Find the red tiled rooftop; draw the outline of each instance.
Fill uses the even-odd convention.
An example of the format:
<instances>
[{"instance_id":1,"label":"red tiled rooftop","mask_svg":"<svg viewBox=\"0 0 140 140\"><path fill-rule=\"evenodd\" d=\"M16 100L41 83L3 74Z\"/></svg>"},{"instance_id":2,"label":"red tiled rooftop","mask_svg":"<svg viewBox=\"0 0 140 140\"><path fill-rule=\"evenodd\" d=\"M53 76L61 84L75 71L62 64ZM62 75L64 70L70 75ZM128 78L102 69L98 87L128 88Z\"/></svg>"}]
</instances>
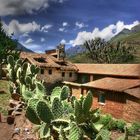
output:
<instances>
[{"instance_id":1,"label":"red tiled rooftop","mask_svg":"<svg viewBox=\"0 0 140 140\"><path fill-rule=\"evenodd\" d=\"M75 64L79 71L77 72L79 73L94 74L108 75L121 76L126 76L130 77L128 76L135 77L140 77L140 64L79 64L75 63Z\"/></svg>"},{"instance_id":2,"label":"red tiled rooftop","mask_svg":"<svg viewBox=\"0 0 140 140\"><path fill-rule=\"evenodd\" d=\"M104 78L90 82L82 85L83 86L94 88L103 90L107 90L121 92L125 91L125 90L139 86L140 86L140 79L124 79L114 78L106 77L108 78Z\"/></svg>"}]
</instances>

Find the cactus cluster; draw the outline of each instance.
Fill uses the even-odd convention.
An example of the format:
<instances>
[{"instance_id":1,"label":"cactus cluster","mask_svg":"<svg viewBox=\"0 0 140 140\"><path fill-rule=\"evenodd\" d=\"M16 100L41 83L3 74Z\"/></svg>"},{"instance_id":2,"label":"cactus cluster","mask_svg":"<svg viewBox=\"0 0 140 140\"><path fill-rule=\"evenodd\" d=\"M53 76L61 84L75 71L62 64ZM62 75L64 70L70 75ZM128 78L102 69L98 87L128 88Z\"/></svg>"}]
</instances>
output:
<instances>
[{"instance_id":1,"label":"cactus cluster","mask_svg":"<svg viewBox=\"0 0 140 140\"><path fill-rule=\"evenodd\" d=\"M27 100L31 98L32 98L35 93L39 93L38 94L37 96L41 96L42 98L42 94L45 94L45 88L42 82L37 80L37 73L39 72L39 68L26 62L24 62L20 59L19 58L16 62L13 57L14 56L8 56L7 61L8 62L7 69L8 73L7 75L10 81L10 92L12 93L16 93L21 94L24 99Z\"/></svg>"},{"instance_id":2,"label":"cactus cluster","mask_svg":"<svg viewBox=\"0 0 140 140\"><path fill-rule=\"evenodd\" d=\"M65 95L63 98L59 98L62 97L62 94L64 94L64 89L67 89L65 85L64 87L60 88L57 87L57 89L61 89L61 95L61 96L57 94L56 89L52 92L52 94L54 94L57 96L52 96L53 100L52 102L52 98L50 101L43 98L39 99L40 98L33 98L28 101L27 109L26 112L26 116L31 122L35 124L40 125L40 131L39 129L40 135L40 137L43 138L49 137L50 138L52 136L49 136L50 132L55 131L58 133L59 133L63 130L61 130L63 127L64 133L69 130L69 123L70 123L68 119L64 118L64 108L63 101L67 99L68 97L68 95L67 94L67 98L65 93ZM47 132L45 133L43 132L47 130ZM68 94L68 92L66 93ZM30 113L29 111L30 109Z\"/></svg>"}]
</instances>

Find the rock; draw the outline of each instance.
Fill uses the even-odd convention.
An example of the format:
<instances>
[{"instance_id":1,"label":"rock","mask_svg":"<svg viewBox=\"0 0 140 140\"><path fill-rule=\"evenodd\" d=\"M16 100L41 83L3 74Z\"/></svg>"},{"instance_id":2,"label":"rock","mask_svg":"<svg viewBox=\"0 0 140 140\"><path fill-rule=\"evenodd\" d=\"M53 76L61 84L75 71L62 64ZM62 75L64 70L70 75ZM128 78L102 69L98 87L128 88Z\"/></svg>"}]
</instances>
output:
<instances>
[{"instance_id":1,"label":"rock","mask_svg":"<svg viewBox=\"0 0 140 140\"><path fill-rule=\"evenodd\" d=\"M16 118L12 115L9 115L7 118L7 123L9 124L13 124L15 119Z\"/></svg>"}]
</instances>

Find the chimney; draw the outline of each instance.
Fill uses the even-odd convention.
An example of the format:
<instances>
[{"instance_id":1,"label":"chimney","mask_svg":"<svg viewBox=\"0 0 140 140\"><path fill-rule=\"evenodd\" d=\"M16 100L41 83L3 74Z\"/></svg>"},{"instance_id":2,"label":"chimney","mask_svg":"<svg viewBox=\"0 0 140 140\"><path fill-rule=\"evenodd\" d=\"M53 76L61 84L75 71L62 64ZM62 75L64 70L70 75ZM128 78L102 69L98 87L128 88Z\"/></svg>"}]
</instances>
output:
<instances>
[{"instance_id":1,"label":"chimney","mask_svg":"<svg viewBox=\"0 0 140 140\"><path fill-rule=\"evenodd\" d=\"M65 55L66 57L65 52L65 45L63 44L59 44L61 45L57 46L56 53L57 51L57 59L63 61L65 60Z\"/></svg>"}]
</instances>

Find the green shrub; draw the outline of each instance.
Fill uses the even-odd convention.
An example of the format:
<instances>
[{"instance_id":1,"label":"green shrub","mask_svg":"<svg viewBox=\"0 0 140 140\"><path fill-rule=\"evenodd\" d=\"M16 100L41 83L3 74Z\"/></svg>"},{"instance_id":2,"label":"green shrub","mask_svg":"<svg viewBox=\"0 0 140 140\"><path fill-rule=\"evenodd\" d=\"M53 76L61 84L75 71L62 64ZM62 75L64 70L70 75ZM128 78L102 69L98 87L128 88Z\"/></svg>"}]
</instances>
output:
<instances>
[{"instance_id":1,"label":"green shrub","mask_svg":"<svg viewBox=\"0 0 140 140\"><path fill-rule=\"evenodd\" d=\"M139 122L136 122L132 123L132 124L129 128L128 126L128 131L129 135L136 135L136 133L140 128L140 123Z\"/></svg>"},{"instance_id":2,"label":"green shrub","mask_svg":"<svg viewBox=\"0 0 140 140\"><path fill-rule=\"evenodd\" d=\"M101 116L100 121L100 123L106 126L107 125L112 121L112 116L109 114Z\"/></svg>"},{"instance_id":3,"label":"green shrub","mask_svg":"<svg viewBox=\"0 0 140 140\"><path fill-rule=\"evenodd\" d=\"M126 123L124 120L120 119L121 120L117 120L116 122L117 126L117 129L121 131L122 132L124 132L124 130Z\"/></svg>"},{"instance_id":4,"label":"green shrub","mask_svg":"<svg viewBox=\"0 0 140 140\"><path fill-rule=\"evenodd\" d=\"M114 119L113 118L107 126L107 129L112 130L116 130L117 128L117 121Z\"/></svg>"}]
</instances>

